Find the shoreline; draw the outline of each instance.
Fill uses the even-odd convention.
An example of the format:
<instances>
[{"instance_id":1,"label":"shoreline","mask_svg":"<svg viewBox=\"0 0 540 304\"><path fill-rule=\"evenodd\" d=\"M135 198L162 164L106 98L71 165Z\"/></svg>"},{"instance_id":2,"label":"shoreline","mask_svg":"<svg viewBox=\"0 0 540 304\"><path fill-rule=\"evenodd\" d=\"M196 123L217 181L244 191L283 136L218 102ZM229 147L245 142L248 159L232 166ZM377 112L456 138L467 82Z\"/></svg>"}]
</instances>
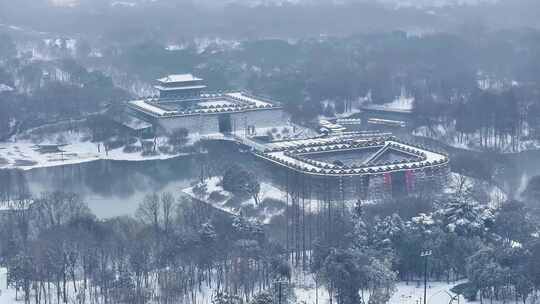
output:
<instances>
[{"instance_id":1,"label":"shoreline","mask_svg":"<svg viewBox=\"0 0 540 304\"><path fill-rule=\"evenodd\" d=\"M140 152L134 153L124 153L121 148L109 151L108 154L103 151L99 152L89 152L88 149L67 149L66 151L50 153L41 153L35 149L38 145L31 143L22 142L24 143L0 143L0 170L17 170L28 171L33 169L59 167L67 165L74 165L103 160L135 162L165 160L192 155L193 153L184 152L173 154L162 154L147 156L142 156ZM6 154L9 158L5 158ZM18 155L13 154L18 153Z\"/></svg>"}]
</instances>

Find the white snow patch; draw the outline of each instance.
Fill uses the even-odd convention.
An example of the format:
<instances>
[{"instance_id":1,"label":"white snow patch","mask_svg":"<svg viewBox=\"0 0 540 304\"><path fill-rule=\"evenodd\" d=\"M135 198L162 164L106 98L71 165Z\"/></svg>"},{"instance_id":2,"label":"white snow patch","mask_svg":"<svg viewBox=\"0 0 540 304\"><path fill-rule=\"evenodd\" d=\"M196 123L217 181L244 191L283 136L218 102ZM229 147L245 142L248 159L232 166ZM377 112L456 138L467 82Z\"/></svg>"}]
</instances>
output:
<instances>
[{"instance_id":1,"label":"white snow patch","mask_svg":"<svg viewBox=\"0 0 540 304\"><path fill-rule=\"evenodd\" d=\"M396 287L396 291L387 304L414 304L423 303L423 296L424 288L423 284L410 282L408 285L404 282L399 282ZM428 282L427 295L427 303L450 303L451 297L457 296L450 291L453 287L464 282L450 283L450 284L443 282ZM467 303L467 301L461 296L458 303Z\"/></svg>"},{"instance_id":2,"label":"white snow patch","mask_svg":"<svg viewBox=\"0 0 540 304\"><path fill-rule=\"evenodd\" d=\"M12 87L5 84L0 83L0 93L5 92L9 92L14 91L14 87L13 89Z\"/></svg>"},{"instance_id":3,"label":"white snow patch","mask_svg":"<svg viewBox=\"0 0 540 304\"><path fill-rule=\"evenodd\" d=\"M0 142L0 169L8 169L17 168L25 170L42 167L51 167L72 164L76 164L103 159L114 160L137 161L165 159L175 158L183 153L171 154L160 154L143 156L141 152L131 153L124 152L123 148L121 148L105 151L104 144L100 142L92 142L86 139L86 132L63 132L45 137L37 143L30 139L14 140L7 142ZM60 151L46 153L40 152L40 147L49 146L58 146ZM162 143L166 142L167 138L157 138L158 147Z\"/></svg>"},{"instance_id":4,"label":"white snow patch","mask_svg":"<svg viewBox=\"0 0 540 304\"><path fill-rule=\"evenodd\" d=\"M329 299L328 292L325 286L319 283L318 288L316 286L313 274L303 273L294 275L294 289L297 301L295 303L315 303L317 298L319 304L325 304L330 303ZM418 281L416 282L397 282L396 289L387 304L414 304L423 303L423 296L424 288L423 284ZM449 303L451 298L455 296L450 290L455 286L465 281L459 281L454 283L438 282L428 282L427 289L427 303ZM369 301L369 295L365 290L364 295L366 303ZM469 303L462 297L460 296L459 303ZM455 299L453 303L458 303Z\"/></svg>"},{"instance_id":5,"label":"white snow patch","mask_svg":"<svg viewBox=\"0 0 540 304\"><path fill-rule=\"evenodd\" d=\"M177 111L168 111L161 108L157 106L151 104L144 100L135 100L129 102L130 104L139 108L145 111L158 116L164 116L177 114Z\"/></svg>"},{"instance_id":6,"label":"white snow patch","mask_svg":"<svg viewBox=\"0 0 540 304\"><path fill-rule=\"evenodd\" d=\"M11 288L7 288L7 269L5 268L0 268L0 304L11 304L16 302L15 294L15 290Z\"/></svg>"},{"instance_id":7,"label":"white snow patch","mask_svg":"<svg viewBox=\"0 0 540 304\"><path fill-rule=\"evenodd\" d=\"M216 208L232 214L239 214L239 209L230 206L226 206L227 201L235 195L223 189L221 185L222 178L217 176L206 179L204 182L206 186L206 191L203 195L194 193L195 185L182 190L185 193L195 198L211 205ZM269 198L278 200L282 199L284 195L282 191L269 183L262 182L260 186L259 198L261 202L265 199ZM241 206L245 207L248 206L258 207L252 197L250 197L241 202ZM223 196L223 200L217 202L210 199L210 195L214 192L217 192ZM262 221L268 223L275 214L265 214Z\"/></svg>"},{"instance_id":8,"label":"white snow patch","mask_svg":"<svg viewBox=\"0 0 540 304\"><path fill-rule=\"evenodd\" d=\"M124 1L115 1L111 3L112 8L113 7L133 7L137 6L137 3Z\"/></svg>"}]
</instances>

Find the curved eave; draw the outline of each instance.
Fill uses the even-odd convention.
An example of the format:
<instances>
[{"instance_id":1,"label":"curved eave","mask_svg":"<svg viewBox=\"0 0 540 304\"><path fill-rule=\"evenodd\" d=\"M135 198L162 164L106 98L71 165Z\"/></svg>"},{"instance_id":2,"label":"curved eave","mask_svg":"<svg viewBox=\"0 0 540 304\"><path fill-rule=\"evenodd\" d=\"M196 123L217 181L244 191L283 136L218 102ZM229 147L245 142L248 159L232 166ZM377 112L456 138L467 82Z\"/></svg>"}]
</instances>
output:
<instances>
[{"instance_id":1,"label":"curved eave","mask_svg":"<svg viewBox=\"0 0 540 304\"><path fill-rule=\"evenodd\" d=\"M374 172L352 173L351 172L345 173L339 173L317 172L313 172L309 170L296 168L279 161L277 161L268 157L264 154L254 154L258 157L293 171L308 175L314 176L331 177L341 177L364 176L369 175L373 176L380 175L385 173L389 173L411 171L416 171L426 169L439 168L444 167L449 165L449 160L444 161L443 163L426 165L422 165L415 168L402 168L394 169L390 168L387 170ZM368 170L374 167L367 167L367 171ZM331 169L320 169L323 170L333 170ZM355 170L353 169L343 169L346 170ZM392 164L387 165L392 167ZM365 168L362 169L366 170Z\"/></svg>"}]
</instances>

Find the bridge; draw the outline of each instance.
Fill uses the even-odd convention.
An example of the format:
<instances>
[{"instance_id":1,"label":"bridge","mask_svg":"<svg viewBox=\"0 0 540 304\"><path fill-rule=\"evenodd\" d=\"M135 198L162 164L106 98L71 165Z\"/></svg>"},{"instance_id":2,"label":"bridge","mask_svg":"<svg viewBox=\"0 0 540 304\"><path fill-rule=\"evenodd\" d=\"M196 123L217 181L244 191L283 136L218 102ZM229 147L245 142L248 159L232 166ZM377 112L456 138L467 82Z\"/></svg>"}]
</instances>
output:
<instances>
[{"instance_id":1,"label":"bridge","mask_svg":"<svg viewBox=\"0 0 540 304\"><path fill-rule=\"evenodd\" d=\"M218 133L209 135L201 136L201 140L220 141L226 141L235 142L250 147L253 152L264 152L269 149L280 148L286 148L296 146L300 143L308 144L317 142L322 143L329 141L341 139L364 139L376 137L382 137L391 136L393 133L381 132L372 132L359 131L355 132L347 132L325 135L321 135L317 137L297 138L266 143L259 142L254 139L249 137L242 133Z\"/></svg>"},{"instance_id":2,"label":"bridge","mask_svg":"<svg viewBox=\"0 0 540 304\"><path fill-rule=\"evenodd\" d=\"M225 133L220 133L218 134L214 134L202 136L200 140L221 141L227 141L242 144L249 147L254 151L264 152L268 147L264 144L258 142L251 138L232 133L223 134Z\"/></svg>"}]
</instances>

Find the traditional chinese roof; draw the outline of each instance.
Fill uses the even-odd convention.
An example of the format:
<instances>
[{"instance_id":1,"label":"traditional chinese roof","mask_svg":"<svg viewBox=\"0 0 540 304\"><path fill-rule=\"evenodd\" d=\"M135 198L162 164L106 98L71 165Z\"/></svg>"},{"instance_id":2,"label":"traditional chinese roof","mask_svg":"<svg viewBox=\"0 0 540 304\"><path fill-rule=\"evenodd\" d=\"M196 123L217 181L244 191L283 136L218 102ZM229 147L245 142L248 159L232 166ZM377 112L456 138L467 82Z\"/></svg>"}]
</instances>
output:
<instances>
[{"instance_id":1,"label":"traditional chinese roof","mask_svg":"<svg viewBox=\"0 0 540 304\"><path fill-rule=\"evenodd\" d=\"M158 81L158 82L167 84L170 83L193 82L196 81L202 81L203 79L193 76L195 75L189 74L174 74L156 80Z\"/></svg>"},{"instance_id":2,"label":"traditional chinese roof","mask_svg":"<svg viewBox=\"0 0 540 304\"><path fill-rule=\"evenodd\" d=\"M430 167L440 167L448 165L449 161L448 156L443 153L432 151L426 148L403 142L394 137L365 138L343 137L329 137L327 138L320 138L291 141L272 146L264 152L256 154L260 157L290 169L312 175L329 176L344 176L374 174L380 174L391 172L420 169Z\"/></svg>"},{"instance_id":3,"label":"traditional chinese roof","mask_svg":"<svg viewBox=\"0 0 540 304\"><path fill-rule=\"evenodd\" d=\"M128 102L128 106L133 109L156 118L175 117L185 116L189 115L212 114L262 110L280 108L280 105L276 103L263 98L254 96L244 92L236 92L232 93L204 94L199 97L179 99L155 99L151 98L131 101Z\"/></svg>"}]
</instances>

